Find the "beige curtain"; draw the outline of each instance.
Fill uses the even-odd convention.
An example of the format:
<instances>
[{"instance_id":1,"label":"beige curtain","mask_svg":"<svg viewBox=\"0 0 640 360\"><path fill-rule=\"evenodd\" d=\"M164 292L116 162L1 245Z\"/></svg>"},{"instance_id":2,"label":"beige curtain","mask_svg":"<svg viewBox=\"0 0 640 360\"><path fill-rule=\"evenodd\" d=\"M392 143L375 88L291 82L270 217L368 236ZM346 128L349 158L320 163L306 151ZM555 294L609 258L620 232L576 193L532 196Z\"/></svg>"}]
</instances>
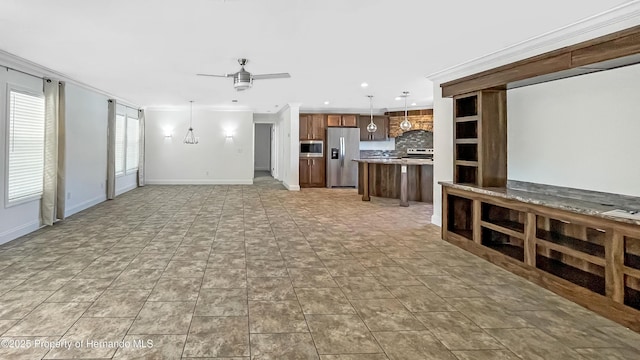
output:
<instances>
[{"instance_id":1,"label":"beige curtain","mask_svg":"<svg viewBox=\"0 0 640 360\"><path fill-rule=\"evenodd\" d=\"M115 198L115 184L116 180L115 169L115 135L116 102L113 98L108 101L108 124L107 159L107 199L111 200Z\"/></svg>"},{"instance_id":2,"label":"beige curtain","mask_svg":"<svg viewBox=\"0 0 640 360\"><path fill-rule=\"evenodd\" d=\"M40 208L40 217L42 225L52 225L56 219L56 209L58 166L58 133L59 89L58 82L48 79L44 79L45 113L45 130L44 153L44 168L43 193Z\"/></svg>"},{"instance_id":3,"label":"beige curtain","mask_svg":"<svg viewBox=\"0 0 640 360\"><path fill-rule=\"evenodd\" d=\"M65 83L63 82L58 82L59 95L58 108L58 146L57 181L56 218L60 220L65 219L66 203L66 177L66 132Z\"/></svg>"},{"instance_id":4,"label":"beige curtain","mask_svg":"<svg viewBox=\"0 0 640 360\"><path fill-rule=\"evenodd\" d=\"M139 152L138 175L138 186L145 186L145 141L145 114L144 110L140 109L138 114L139 126Z\"/></svg>"}]
</instances>

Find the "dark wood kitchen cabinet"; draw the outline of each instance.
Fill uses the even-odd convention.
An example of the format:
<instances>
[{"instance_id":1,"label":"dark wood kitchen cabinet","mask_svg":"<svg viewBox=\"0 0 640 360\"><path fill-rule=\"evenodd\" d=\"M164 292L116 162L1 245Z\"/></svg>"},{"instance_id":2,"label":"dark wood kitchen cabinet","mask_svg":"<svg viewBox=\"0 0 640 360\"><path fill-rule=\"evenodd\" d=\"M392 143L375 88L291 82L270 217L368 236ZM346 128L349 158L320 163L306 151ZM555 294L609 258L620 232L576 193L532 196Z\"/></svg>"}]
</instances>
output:
<instances>
[{"instance_id":1,"label":"dark wood kitchen cabinet","mask_svg":"<svg viewBox=\"0 0 640 360\"><path fill-rule=\"evenodd\" d=\"M389 135L389 118L386 116L376 115L373 119L374 124L377 126L377 130L373 133L368 132L367 127L371 120L369 115L362 115L359 117L360 139L362 141L383 141L388 139Z\"/></svg>"},{"instance_id":2,"label":"dark wood kitchen cabinet","mask_svg":"<svg viewBox=\"0 0 640 360\"><path fill-rule=\"evenodd\" d=\"M327 115L327 127L358 127L358 115L354 114L345 114L341 115L334 114Z\"/></svg>"},{"instance_id":3,"label":"dark wood kitchen cabinet","mask_svg":"<svg viewBox=\"0 0 640 360\"><path fill-rule=\"evenodd\" d=\"M324 158L309 158L307 159L299 159L299 183L301 187L325 187L325 167Z\"/></svg>"},{"instance_id":4,"label":"dark wood kitchen cabinet","mask_svg":"<svg viewBox=\"0 0 640 360\"><path fill-rule=\"evenodd\" d=\"M300 122L300 127L299 136L300 140L325 140L325 115L321 114L299 114Z\"/></svg>"}]
</instances>

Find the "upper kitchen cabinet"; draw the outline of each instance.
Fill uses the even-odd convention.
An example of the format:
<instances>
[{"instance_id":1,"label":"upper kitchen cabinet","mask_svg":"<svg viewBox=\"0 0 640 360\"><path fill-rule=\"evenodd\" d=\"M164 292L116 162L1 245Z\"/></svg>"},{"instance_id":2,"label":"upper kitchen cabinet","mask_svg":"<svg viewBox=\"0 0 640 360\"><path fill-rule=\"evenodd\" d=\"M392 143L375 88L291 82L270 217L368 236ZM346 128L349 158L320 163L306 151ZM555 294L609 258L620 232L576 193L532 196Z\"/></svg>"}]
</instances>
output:
<instances>
[{"instance_id":1,"label":"upper kitchen cabinet","mask_svg":"<svg viewBox=\"0 0 640 360\"><path fill-rule=\"evenodd\" d=\"M354 114L340 115L335 114L327 115L327 127L358 127L358 115Z\"/></svg>"},{"instance_id":2,"label":"upper kitchen cabinet","mask_svg":"<svg viewBox=\"0 0 640 360\"><path fill-rule=\"evenodd\" d=\"M300 140L325 140L325 116L322 114L300 114Z\"/></svg>"},{"instance_id":3,"label":"upper kitchen cabinet","mask_svg":"<svg viewBox=\"0 0 640 360\"><path fill-rule=\"evenodd\" d=\"M360 139L362 141L381 141L388 140L389 134L389 118L386 116L377 115L373 117L373 123L377 126L377 130L372 133L368 132L367 127L371 120L369 116L362 115L359 117Z\"/></svg>"}]
</instances>

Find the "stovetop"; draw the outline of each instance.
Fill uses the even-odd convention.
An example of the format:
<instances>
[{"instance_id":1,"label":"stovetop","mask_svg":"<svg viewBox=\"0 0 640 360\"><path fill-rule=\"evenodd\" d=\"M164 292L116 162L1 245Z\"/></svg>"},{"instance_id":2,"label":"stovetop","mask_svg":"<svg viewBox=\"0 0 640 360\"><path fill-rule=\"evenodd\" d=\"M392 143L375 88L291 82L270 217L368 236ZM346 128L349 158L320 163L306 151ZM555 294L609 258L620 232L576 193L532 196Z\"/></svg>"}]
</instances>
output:
<instances>
[{"instance_id":1,"label":"stovetop","mask_svg":"<svg viewBox=\"0 0 640 360\"><path fill-rule=\"evenodd\" d=\"M407 150L407 154L401 158L427 159L433 159L434 152L433 148L408 148Z\"/></svg>"}]
</instances>

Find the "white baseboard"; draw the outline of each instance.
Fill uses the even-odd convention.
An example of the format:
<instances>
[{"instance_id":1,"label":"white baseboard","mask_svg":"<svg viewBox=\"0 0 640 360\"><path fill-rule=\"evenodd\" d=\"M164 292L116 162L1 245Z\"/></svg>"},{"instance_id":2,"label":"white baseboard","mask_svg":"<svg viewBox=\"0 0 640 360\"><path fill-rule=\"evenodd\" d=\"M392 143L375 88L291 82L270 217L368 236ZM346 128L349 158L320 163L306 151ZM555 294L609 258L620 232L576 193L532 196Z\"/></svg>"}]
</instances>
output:
<instances>
[{"instance_id":1,"label":"white baseboard","mask_svg":"<svg viewBox=\"0 0 640 360\"><path fill-rule=\"evenodd\" d=\"M68 217L74 214L91 207L96 205L102 202L106 201L106 194L105 194L93 198L76 205L67 209L65 209L65 217Z\"/></svg>"},{"instance_id":2,"label":"white baseboard","mask_svg":"<svg viewBox=\"0 0 640 360\"><path fill-rule=\"evenodd\" d=\"M253 179L147 179L146 182L147 185L253 185Z\"/></svg>"},{"instance_id":3,"label":"white baseboard","mask_svg":"<svg viewBox=\"0 0 640 360\"><path fill-rule=\"evenodd\" d=\"M442 220L440 216L435 214L433 214L431 218L431 222L432 224L437 226L440 227L442 226Z\"/></svg>"},{"instance_id":4,"label":"white baseboard","mask_svg":"<svg viewBox=\"0 0 640 360\"><path fill-rule=\"evenodd\" d=\"M300 191L300 186L298 185L290 185L284 181L283 182L284 187L290 191Z\"/></svg>"},{"instance_id":5,"label":"white baseboard","mask_svg":"<svg viewBox=\"0 0 640 360\"><path fill-rule=\"evenodd\" d=\"M40 225L40 219L33 221L18 226L1 233L0 234L0 244L3 244L20 237L30 233L39 229Z\"/></svg>"}]
</instances>

